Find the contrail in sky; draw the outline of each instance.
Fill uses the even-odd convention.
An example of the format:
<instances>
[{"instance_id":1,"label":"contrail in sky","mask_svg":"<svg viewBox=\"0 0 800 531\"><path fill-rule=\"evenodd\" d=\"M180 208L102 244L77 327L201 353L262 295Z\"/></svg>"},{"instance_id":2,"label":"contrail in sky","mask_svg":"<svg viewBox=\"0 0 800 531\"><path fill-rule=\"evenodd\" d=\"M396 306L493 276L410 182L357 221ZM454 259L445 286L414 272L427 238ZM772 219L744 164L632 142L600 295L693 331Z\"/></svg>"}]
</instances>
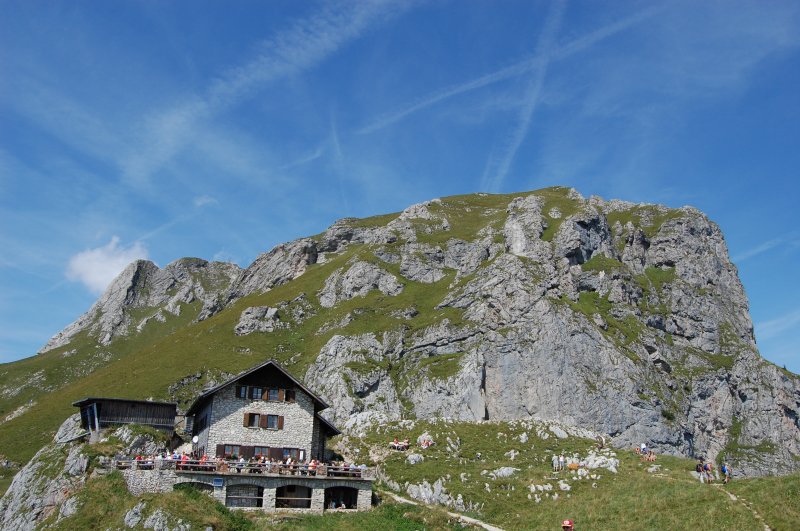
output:
<instances>
[{"instance_id":1,"label":"contrail in sky","mask_svg":"<svg viewBox=\"0 0 800 531\"><path fill-rule=\"evenodd\" d=\"M653 7L599 29L565 45L550 51L550 58L537 55L469 81L434 92L420 99L401 110L379 116L375 121L359 129L356 133L365 134L379 130L401 120L407 116L451 97L527 73L545 62L560 60L586 49L603 40L619 32L635 25L653 16L664 9L661 7Z\"/></svg>"},{"instance_id":2,"label":"contrail in sky","mask_svg":"<svg viewBox=\"0 0 800 531\"><path fill-rule=\"evenodd\" d=\"M497 190L506 176L516 154L525 137L530 125L532 117L538 103L550 60L551 55L550 51L560 26L566 6L566 2L562 1L555 5L549 14L536 46L536 56L545 58L533 69L532 76L526 91L525 98L519 116L519 122L513 132L509 143L503 150L502 158L497 162L492 152L488 161L481 180L481 189L493 192Z\"/></svg>"}]
</instances>

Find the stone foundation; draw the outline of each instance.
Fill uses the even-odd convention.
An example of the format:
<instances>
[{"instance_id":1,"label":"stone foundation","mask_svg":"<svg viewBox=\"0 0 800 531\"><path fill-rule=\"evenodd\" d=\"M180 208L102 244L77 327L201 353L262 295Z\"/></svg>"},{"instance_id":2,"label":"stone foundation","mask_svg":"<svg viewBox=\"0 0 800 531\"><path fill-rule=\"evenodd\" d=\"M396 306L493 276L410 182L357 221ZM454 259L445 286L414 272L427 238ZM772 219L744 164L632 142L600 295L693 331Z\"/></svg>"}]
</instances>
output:
<instances>
[{"instance_id":1,"label":"stone foundation","mask_svg":"<svg viewBox=\"0 0 800 531\"><path fill-rule=\"evenodd\" d=\"M322 513L325 509L325 489L341 487L357 490L357 498L356 509L360 511L371 509L372 481L368 479L318 478L295 476L267 476L252 474L216 474L169 470L143 470L127 469L121 471L130 492L137 496L147 492L171 492L176 485L183 483L195 483L213 488L211 495L222 504L226 506L227 489L228 485L251 485L263 488L262 507L255 509L269 512L279 510ZM290 485L311 488L311 507L307 509L276 509L276 492L278 488ZM253 508L242 508L252 510Z\"/></svg>"}]
</instances>

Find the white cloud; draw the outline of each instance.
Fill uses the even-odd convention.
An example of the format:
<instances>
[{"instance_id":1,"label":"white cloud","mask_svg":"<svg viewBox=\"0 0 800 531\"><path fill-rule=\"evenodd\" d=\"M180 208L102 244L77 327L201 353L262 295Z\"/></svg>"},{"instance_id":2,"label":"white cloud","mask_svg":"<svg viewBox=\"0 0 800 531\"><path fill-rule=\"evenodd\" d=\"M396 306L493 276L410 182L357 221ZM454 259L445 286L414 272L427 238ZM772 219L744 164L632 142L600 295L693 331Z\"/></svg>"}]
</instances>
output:
<instances>
[{"instance_id":1,"label":"white cloud","mask_svg":"<svg viewBox=\"0 0 800 531\"><path fill-rule=\"evenodd\" d=\"M145 246L138 241L127 247L119 246L120 238L114 235L107 245L92 249L88 249L78 253L70 258L66 273L67 278L72 281L82 282L91 292L101 294L114 278L128 265L136 259L148 259L148 252Z\"/></svg>"}]
</instances>

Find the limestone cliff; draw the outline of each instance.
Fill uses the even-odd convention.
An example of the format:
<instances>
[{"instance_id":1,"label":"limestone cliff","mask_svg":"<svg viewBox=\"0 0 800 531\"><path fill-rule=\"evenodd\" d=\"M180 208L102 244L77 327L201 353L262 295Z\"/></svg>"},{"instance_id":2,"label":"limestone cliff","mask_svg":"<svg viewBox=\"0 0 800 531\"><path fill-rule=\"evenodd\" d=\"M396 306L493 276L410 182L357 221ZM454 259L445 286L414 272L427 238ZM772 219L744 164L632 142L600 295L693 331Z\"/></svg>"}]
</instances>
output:
<instances>
[{"instance_id":1,"label":"limestone cliff","mask_svg":"<svg viewBox=\"0 0 800 531\"><path fill-rule=\"evenodd\" d=\"M464 204L435 202L412 207L386 226L348 230L344 221L321 236L322 248L337 250L347 243L365 242L384 269L395 269L403 282L434 282L449 278L437 308L461 310L459 320L445 319L413 333L403 324L354 336L340 334L330 339L306 374L306 381L334 405L335 421L351 426L372 419L445 416L466 420L535 418L559 421L610 434L617 446L631 446L644 441L662 452L714 458L722 454L750 474L783 473L797 469L800 452L800 383L796 377L764 361L757 352L747 300L719 228L699 211L581 198L575 191L562 189L508 199L503 211L484 208L479 215L488 221L466 240L448 236L464 209L474 208Z\"/></svg>"}]
</instances>

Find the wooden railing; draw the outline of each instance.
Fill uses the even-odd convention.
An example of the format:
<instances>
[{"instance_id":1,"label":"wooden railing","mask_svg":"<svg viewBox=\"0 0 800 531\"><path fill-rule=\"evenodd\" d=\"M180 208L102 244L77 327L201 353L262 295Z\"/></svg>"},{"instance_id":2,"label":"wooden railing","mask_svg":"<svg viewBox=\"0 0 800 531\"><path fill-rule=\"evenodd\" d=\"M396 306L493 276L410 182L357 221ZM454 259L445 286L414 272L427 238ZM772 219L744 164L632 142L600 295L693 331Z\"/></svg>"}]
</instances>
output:
<instances>
[{"instance_id":1,"label":"wooden railing","mask_svg":"<svg viewBox=\"0 0 800 531\"><path fill-rule=\"evenodd\" d=\"M111 468L122 470L128 469L139 470L174 470L178 472L195 472L221 474L252 474L285 475L313 477L329 477L360 479L375 479L375 468L326 464L320 464L315 467L304 464L260 463L240 462L232 460L209 461L191 460L156 459L145 459L114 459L111 463Z\"/></svg>"}]
</instances>

